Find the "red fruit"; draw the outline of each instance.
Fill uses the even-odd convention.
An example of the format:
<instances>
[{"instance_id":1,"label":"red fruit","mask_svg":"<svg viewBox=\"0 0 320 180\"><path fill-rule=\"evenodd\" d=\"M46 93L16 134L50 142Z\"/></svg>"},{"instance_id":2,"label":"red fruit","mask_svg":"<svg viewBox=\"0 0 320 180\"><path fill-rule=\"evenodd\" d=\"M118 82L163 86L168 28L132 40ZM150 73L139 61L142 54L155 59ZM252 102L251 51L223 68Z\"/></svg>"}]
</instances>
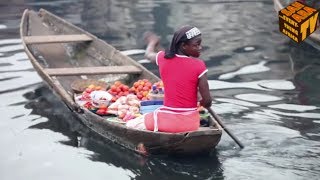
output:
<instances>
[{"instance_id":1,"label":"red fruit","mask_svg":"<svg viewBox=\"0 0 320 180\"><path fill-rule=\"evenodd\" d=\"M142 89L142 91L149 91L151 89L148 87L144 86Z\"/></svg>"},{"instance_id":2,"label":"red fruit","mask_svg":"<svg viewBox=\"0 0 320 180\"><path fill-rule=\"evenodd\" d=\"M133 85L133 87L137 88L140 84L137 82L136 81Z\"/></svg>"},{"instance_id":3,"label":"red fruit","mask_svg":"<svg viewBox=\"0 0 320 180\"><path fill-rule=\"evenodd\" d=\"M150 87L152 87L152 83L148 82L146 82L145 86L152 88Z\"/></svg>"},{"instance_id":4,"label":"red fruit","mask_svg":"<svg viewBox=\"0 0 320 180\"><path fill-rule=\"evenodd\" d=\"M112 85L110 89L112 91L116 91L116 88L118 88L114 85Z\"/></svg>"},{"instance_id":5,"label":"red fruit","mask_svg":"<svg viewBox=\"0 0 320 180\"><path fill-rule=\"evenodd\" d=\"M138 99L142 99L143 97L143 95L139 93L140 94L137 94Z\"/></svg>"},{"instance_id":6,"label":"red fruit","mask_svg":"<svg viewBox=\"0 0 320 180\"><path fill-rule=\"evenodd\" d=\"M98 109L96 112L96 114L103 115L107 114L106 113L106 109Z\"/></svg>"},{"instance_id":7,"label":"red fruit","mask_svg":"<svg viewBox=\"0 0 320 180\"><path fill-rule=\"evenodd\" d=\"M94 90L90 88L86 88L85 92L88 93L90 93Z\"/></svg>"},{"instance_id":8,"label":"red fruit","mask_svg":"<svg viewBox=\"0 0 320 180\"><path fill-rule=\"evenodd\" d=\"M115 81L114 85L118 87L119 86L122 84L120 81Z\"/></svg>"},{"instance_id":9,"label":"red fruit","mask_svg":"<svg viewBox=\"0 0 320 180\"><path fill-rule=\"evenodd\" d=\"M142 91L143 89L143 85L139 85L136 89L139 91Z\"/></svg>"},{"instance_id":10,"label":"red fruit","mask_svg":"<svg viewBox=\"0 0 320 180\"><path fill-rule=\"evenodd\" d=\"M99 106L99 109L107 110L107 106L103 104Z\"/></svg>"},{"instance_id":11,"label":"red fruit","mask_svg":"<svg viewBox=\"0 0 320 180\"><path fill-rule=\"evenodd\" d=\"M133 87L129 89L129 92L134 93L135 93L135 88Z\"/></svg>"},{"instance_id":12,"label":"red fruit","mask_svg":"<svg viewBox=\"0 0 320 180\"><path fill-rule=\"evenodd\" d=\"M124 91L123 93L122 91L118 93L119 96L123 96L124 95Z\"/></svg>"},{"instance_id":13,"label":"red fruit","mask_svg":"<svg viewBox=\"0 0 320 180\"><path fill-rule=\"evenodd\" d=\"M130 88L126 85L125 85L123 86L122 87L122 91L128 91L129 89Z\"/></svg>"},{"instance_id":14,"label":"red fruit","mask_svg":"<svg viewBox=\"0 0 320 180\"><path fill-rule=\"evenodd\" d=\"M120 91L121 93L121 88L117 87L116 90L116 91L118 95Z\"/></svg>"}]
</instances>

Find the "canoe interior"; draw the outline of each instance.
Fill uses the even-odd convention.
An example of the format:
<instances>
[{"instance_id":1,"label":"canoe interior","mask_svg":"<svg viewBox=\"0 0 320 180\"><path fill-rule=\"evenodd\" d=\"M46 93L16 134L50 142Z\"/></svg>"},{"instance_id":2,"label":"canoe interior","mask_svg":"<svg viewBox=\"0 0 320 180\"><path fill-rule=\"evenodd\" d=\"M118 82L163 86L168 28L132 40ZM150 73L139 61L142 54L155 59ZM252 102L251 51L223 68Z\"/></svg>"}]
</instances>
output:
<instances>
[{"instance_id":1,"label":"canoe interior","mask_svg":"<svg viewBox=\"0 0 320 180\"><path fill-rule=\"evenodd\" d=\"M75 80L83 78L94 79L102 79L110 83L119 80L130 86L136 81L140 79L147 79L152 82L156 82L160 79L141 65L129 57L124 55L112 46L89 33L69 23L45 10L42 9L37 12L26 10L22 18L20 32L26 52L31 62L38 73L69 107L73 110L72 106L76 106L73 100L73 95L70 84ZM160 132L144 131L128 128L124 125L108 121L101 117L85 109L83 114L75 111L76 116L86 125L94 131L104 137L130 149L135 150L139 144L143 144L149 153L156 154L164 153L171 154L193 154L212 150L220 140L222 132L221 127L216 123L211 127L200 128L199 131L182 133L166 133ZM50 75L46 69L59 68L103 67L107 66L134 66L140 68L142 73L122 74L72 75L74 73L64 73L69 75ZM69 38L73 35L80 35L85 41L65 42L62 38L54 40L55 35L65 35ZM51 37L48 43L44 43L43 37L32 38L36 36L47 36ZM24 36L29 40L28 44L24 40Z\"/></svg>"}]
</instances>

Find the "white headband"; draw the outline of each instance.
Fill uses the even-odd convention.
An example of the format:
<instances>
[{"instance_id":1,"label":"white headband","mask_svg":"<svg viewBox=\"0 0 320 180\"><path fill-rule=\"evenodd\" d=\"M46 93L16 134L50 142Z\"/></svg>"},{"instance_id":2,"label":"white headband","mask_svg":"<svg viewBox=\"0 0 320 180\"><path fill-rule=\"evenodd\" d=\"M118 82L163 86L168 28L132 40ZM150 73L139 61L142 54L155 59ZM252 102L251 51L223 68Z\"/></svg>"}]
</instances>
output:
<instances>
[{"instance_id":1,"label":"white headband","mask_svg":"<svg viewBox=\"0 0 320 180\"><path fill-rule=\"evenodd\" d=\"M189 30L185 33L187 37L187 39L190 39L201 34L200 30L198 28L194 27L193 28Z\"/></svg>"}]
</instances>

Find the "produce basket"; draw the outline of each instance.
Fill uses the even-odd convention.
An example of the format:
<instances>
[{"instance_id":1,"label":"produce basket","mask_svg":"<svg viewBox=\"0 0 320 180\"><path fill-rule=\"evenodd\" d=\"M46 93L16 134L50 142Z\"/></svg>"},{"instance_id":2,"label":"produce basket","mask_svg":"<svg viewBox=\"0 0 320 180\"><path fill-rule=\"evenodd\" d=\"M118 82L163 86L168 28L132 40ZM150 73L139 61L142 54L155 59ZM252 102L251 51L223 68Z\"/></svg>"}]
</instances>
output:
<instances>
[{"instance_id":1,"label":"produce basket","mask_svg":"<svg viewBox=\"0 0 320 180\"><path fill-rule=\"evenodd\" d=\"M99 86L102 88L99 90L104 90L108 89L110 85L103 81L101 81L93 79L80 79L73 81L71 85L71 87L74 93L81 93L90 85Z\"/></svg>"}]
</instances>

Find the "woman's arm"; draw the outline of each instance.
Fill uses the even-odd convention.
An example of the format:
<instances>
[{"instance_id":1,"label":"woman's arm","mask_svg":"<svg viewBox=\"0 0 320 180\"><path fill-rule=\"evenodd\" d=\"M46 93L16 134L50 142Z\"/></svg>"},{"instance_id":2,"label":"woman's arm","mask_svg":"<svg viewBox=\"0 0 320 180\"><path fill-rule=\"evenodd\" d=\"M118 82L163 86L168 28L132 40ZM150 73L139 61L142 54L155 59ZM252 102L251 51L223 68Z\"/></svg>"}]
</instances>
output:
<instances>
[{"instance_id":1,"label":"woman's arm","mask_svg":"<svg viewBox=\"0 0 320 180\"><path fill-rule=\"evenodd\" d=\"M200 101L200 105L206 108L212 107L211 106L212 102L212 98L211 97L208 83L207 74L208 73L203 74L199 79L199 81L198 86L200 94L202 98Z\"/></svg>"}]
</instances>

